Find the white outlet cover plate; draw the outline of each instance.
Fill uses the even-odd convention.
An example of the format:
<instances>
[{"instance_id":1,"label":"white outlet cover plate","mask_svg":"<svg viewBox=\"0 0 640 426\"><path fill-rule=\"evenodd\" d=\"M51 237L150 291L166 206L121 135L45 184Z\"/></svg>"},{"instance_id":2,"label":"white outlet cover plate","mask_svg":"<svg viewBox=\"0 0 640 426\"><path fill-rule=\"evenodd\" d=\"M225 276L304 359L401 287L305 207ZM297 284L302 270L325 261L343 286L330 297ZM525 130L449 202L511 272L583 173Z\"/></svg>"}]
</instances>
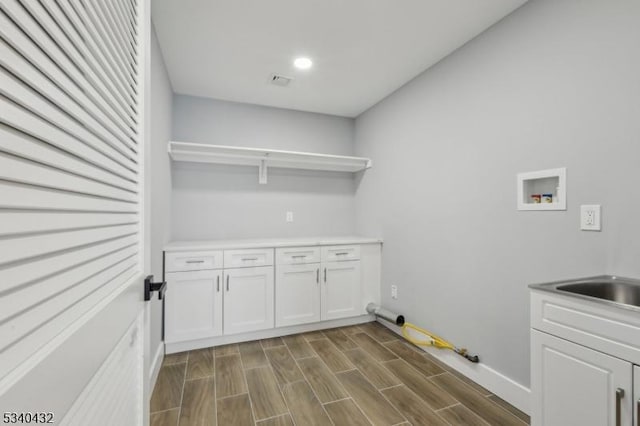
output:
<instances>
[{"instance_id":1,"label":"white outlet cover plate","mask_svg":"<svg viewBox=\"0 0 640 426\"><path fill-rule=\"evenodd\" d=\"M580 210L580 229L590 231L601 231L601 205L581 205ZM590 223L589 218L591 212L593 212L593 223Z\"/></svg>"}]
</instances>

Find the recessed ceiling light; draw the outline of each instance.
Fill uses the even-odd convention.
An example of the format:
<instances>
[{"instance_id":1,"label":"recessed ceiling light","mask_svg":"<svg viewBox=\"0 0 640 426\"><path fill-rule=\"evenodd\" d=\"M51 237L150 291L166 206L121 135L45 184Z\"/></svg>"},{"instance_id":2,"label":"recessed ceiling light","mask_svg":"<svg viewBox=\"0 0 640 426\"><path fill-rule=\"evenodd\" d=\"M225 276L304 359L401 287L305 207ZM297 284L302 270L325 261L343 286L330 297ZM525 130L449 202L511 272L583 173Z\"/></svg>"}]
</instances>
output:
<instances>
[{"instance_id":1,"label":"recessed ceiling light","mask_svg":"<svg viewBox=\"0 0 640 426\"><path fill-rule=\"evenodd\" d=\"M294 66L299 69L305 70L311 68L313 64L312 60L306 57L299 57L294 60Z\"/></svg>"}]
</instances>

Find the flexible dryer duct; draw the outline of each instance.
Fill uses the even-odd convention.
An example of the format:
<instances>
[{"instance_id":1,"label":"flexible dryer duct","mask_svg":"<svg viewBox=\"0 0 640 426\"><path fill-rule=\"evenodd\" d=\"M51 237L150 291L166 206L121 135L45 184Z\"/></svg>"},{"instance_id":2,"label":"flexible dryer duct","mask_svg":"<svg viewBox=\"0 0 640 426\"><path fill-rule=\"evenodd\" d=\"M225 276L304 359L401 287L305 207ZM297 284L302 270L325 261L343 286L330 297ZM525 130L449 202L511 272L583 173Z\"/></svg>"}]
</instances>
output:
<instances>
[{"instance_id":1,"label":"flexible dryer duct","mask_svg":"<svg viewBox=\"0 0 640 426\"><path fill-rule=\"evenodd\" d=\"M476 355L470 355L466 349L462 348L458 348L449 342L432 333L413 324L405 322L404 316L385 309L380 306L370 302L366 307L367 312L378 317L402 327L402 334L405 339L418 346L433 346L440 349L448 349L456 353L471 362L478 363L480 358ZM420 340L415 337L415 333L425 336L427 340Z\"/></svg>"},{"instance_id":2,"label":"flexible dryer duct","mask_svg":"<svg viewBox=\"0 0 640 426\"><path fill-rule=\"evenodd\" d=\"M385 309L380 306L373 303L369 303L366 307L368 313L376 316L392 323L398 326L404 326L405 322L404 316L399 314L394 313Z\"/></svg>"}]
</instances>

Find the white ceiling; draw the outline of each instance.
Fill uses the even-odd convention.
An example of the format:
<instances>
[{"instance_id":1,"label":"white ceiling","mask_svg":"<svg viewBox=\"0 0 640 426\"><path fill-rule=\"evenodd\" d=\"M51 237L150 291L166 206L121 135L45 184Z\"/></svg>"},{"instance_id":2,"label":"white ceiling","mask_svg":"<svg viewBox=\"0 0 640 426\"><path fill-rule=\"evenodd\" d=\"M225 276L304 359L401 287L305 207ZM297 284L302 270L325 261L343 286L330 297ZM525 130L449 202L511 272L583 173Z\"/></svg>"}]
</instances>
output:
<instances>
[{"instance_id":1,"label":"white ceiling","mask_svg":"<svg viewBox=\"0 0 640 426\"><path fill-rule=\"evenodd\" d=\"M351 117L355 117L523 4L525 0L158 0L152 0L152 17L173 87L177 93ZM314 62L313 69L305 71L296 70L291 63L296 56L309 56ZM284 74L295 79L287 88L269 84L270 73Z\"/></svg>"}]
</instances>

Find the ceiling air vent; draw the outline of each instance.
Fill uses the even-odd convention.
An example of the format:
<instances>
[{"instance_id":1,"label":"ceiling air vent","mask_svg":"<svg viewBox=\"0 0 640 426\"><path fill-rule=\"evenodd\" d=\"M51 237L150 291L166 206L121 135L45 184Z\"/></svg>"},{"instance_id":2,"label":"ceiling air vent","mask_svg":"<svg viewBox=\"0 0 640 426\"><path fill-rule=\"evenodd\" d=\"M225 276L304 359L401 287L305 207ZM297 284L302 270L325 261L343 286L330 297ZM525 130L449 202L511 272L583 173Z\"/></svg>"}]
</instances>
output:
<instances>
[{"instance_id":1,"label":"ceiling air vent","mask_svg":"<svg viewBox=\"0 0 640 426\"><path fill-rule=\"evenodd\" d=\"M277 74L271 74L270 79L271 84L278 86L284 87L288 86L293 79L292 77L289 77Z\"/></svg>"}]
</instances>

